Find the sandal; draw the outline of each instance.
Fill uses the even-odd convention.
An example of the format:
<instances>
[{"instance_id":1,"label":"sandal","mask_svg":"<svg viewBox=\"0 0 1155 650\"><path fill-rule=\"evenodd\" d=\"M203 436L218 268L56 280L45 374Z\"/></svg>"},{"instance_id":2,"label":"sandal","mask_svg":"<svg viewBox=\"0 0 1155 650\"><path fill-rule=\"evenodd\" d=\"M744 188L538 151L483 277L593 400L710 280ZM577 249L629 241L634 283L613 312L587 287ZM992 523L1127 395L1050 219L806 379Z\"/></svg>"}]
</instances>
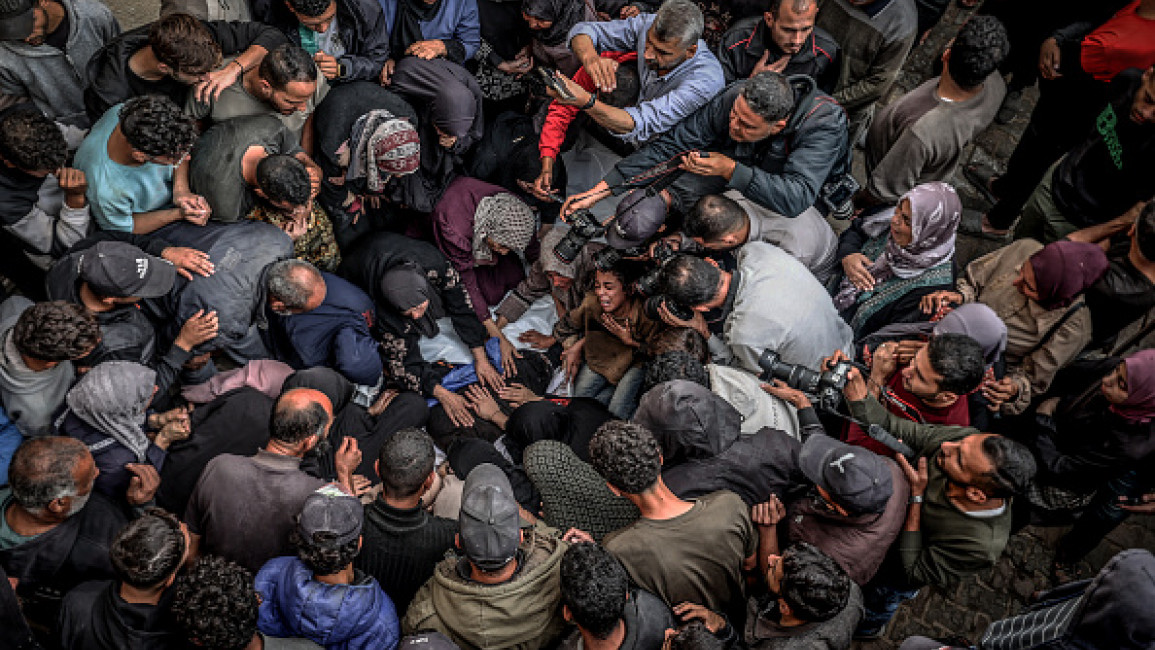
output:
<instances>
[{"instance_id":1,"label":"sandal","mask_svg":"<svg viewBox=\"0 0 1155 650\"><path fill-rule=\"evenodd\" d=\"M992 204L998 203L998 199L991 187L994 180L1000 176L994 168L984 163L978 163L972 162L963 167L963 175L971 184L986 200Z\"/></svg>"}]
</instances>

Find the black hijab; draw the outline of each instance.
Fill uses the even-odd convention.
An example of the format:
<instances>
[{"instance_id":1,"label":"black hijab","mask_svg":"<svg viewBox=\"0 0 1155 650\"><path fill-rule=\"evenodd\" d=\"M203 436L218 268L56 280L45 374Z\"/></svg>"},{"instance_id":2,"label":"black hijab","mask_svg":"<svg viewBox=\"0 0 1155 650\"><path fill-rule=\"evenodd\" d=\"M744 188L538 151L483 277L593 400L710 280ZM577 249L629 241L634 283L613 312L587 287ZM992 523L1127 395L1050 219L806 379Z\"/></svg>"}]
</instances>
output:
<instances>
[{"instance_id":1,"label":"black hijab","mask_svg":"<svg viewBox=\"0 0 1155 650\"><path fill-rule=\"evenodd\" d=\"M420 27L420 23L431 21L440 9L443 0L436 0L431 4L421 0L399 0L390 41L391 54L394 61L399 60L413 43L425 40Z\"/></svg>"},{"instance_id":2,"label":"black hijab","mask_svg":"<svg viewBox=\"0 0 1155 650\"><path fill-rule=\"evenodd\" d=\"M422 269L412 262L406 262L388 270L379 281L379 289L384 300L400 313L413 308L428 300L429 305L422 317L413 321L414 326L421 335L434 338L439 332L438 319L444 317L445 313L439 294L430 284Z\"/></svg>"},{"instance_id":3,"label":"black hijab","mask_svg":"<svg viewBox=\"0 0 1155 650\"><path fill-rule=\"evenodd\" d=\"M584 0L523 0L522 7L523 13L543 21L548 21L553 24L548 28L541 30L531 30L536 39L546 46L554 47L564 45L570 29L578 23L591 18L587 14L587 6Z\"/></svg>"}]
</instances>

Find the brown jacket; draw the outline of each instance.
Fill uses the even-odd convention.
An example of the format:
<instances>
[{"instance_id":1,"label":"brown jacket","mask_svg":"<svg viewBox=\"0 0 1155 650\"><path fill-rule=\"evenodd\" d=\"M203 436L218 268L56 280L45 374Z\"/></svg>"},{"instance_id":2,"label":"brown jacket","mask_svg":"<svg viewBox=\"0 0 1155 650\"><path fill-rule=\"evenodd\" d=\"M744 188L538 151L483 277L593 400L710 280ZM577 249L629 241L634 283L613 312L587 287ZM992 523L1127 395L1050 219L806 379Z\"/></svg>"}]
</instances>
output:
<instances>
[{"instance_id":1,"label":"brown jacket","mask_svg":"<svg viewBox=\"0 0 1155 650\"><path fill-rule=\"evenodd\" d=\"M828 514L816 508L808 495L789 503L787 511L789 542L805 541L814 545L836 560L856 584L865 585L879 569L890 547L898 537L906 517L910 486L897 462L887 459L891 474L893 492L883 512L849 517Z\"/></svg>"},{"instance_id":2,"label":"brown jacket","mask_svg":"<svg viewBox=\"0 0 1155 650\"><path fill-rule=\"evenodd\" d=\"M1016 399L1002 404L1002 412L1009 415L1021 414L1030 404L1033 397L1046 393L1058 370L1075 359L1092 339L1092 321L1087 308L1078 309L1053 335L1043 346L1033 349L1062 317L1068 308L1046 309L1021 294L1013 285L1023 263L1044 246L1033 239L1022 239L971 262L956 285L965 302L980 302L990 307L1007 326L1008 338L1006 351L1007 375L1019 389ZM1081 295L1074 304L1082 304L1084 299Z\"/></svg>"},{"instance_id":3,"label":"brown jacket","mask_svg":"<svg viewBox=\"0 0 1155 650\"><path fill-rule=\"evenodd\" d=\"M627 318L628 327L634 340L641 344L641 348L631 348L606 329L601 320L604 312L595 294L591 290L578 308L571 311L555 325L554 335L567 350L581 340L585 339L584 358L589 368L606 378L609 382L616 385L622 377L634 364L639 362L648 342L661 328L661 324L645 316L641 300L634 299Z\"/></svg>"}]
</instances>

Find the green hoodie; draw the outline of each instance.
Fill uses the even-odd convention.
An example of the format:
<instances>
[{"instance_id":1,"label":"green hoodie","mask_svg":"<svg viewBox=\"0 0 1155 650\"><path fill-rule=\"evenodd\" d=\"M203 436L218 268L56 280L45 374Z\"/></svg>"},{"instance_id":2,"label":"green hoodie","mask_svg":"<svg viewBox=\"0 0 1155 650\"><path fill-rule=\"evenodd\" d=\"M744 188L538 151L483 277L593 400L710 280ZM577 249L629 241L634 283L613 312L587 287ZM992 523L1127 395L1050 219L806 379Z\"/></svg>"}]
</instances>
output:
<instances>
[{"instance_id":1,"label":"green hoodie","mask_svg":"<svg viewBox=\"0 0 1155 650\"><path fill-rule=\"evenodd\" d=\"M559 539L559 532L540 523L526 531L526 537L519 550L525 561L511 581L497 585L485 585L464 580L457 571L459 558L451 557L440 562L431 577L415 595L401 624L405 635L428 631L442 632L463 648L533 650L548 646L559 637L564 625L560 604L560 561L568 545Z\"/></svg>"}]
</instances>

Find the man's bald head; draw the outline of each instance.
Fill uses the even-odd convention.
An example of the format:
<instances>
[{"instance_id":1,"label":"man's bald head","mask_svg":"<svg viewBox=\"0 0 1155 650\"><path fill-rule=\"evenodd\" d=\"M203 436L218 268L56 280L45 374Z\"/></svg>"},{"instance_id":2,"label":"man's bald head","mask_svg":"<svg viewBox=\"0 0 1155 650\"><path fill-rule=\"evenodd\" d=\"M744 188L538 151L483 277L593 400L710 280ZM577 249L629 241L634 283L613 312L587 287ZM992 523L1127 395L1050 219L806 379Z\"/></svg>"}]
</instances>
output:
<instances>
[{"instance_id":1,"label":"man's bald head","mask_svg":"<svg viewBox=\"0 0 1155 650\"><path fill-rule=\"evenodd\" d=\"M332 421L333 411L331 402L325 394L318 390L307 388L299 388L286 391L278 398L273 411L270 427L270 435L272 439L290 445L297 445L313 436L324 438Z\"/></svg>"},{"instance_id":2,"label":"man's bald head","mask_svg":"<svg viewBox=\"0 0 1155 650\"><path fill-rule=\"evenodd\" d=\"M266 284L269 303L274 312L284 315L308 312L320 306L326 295L326 286L324 278L318 270L310 263L295 259L286 259L271 264L266 275Z\"/></svg>"}]
</instances>

